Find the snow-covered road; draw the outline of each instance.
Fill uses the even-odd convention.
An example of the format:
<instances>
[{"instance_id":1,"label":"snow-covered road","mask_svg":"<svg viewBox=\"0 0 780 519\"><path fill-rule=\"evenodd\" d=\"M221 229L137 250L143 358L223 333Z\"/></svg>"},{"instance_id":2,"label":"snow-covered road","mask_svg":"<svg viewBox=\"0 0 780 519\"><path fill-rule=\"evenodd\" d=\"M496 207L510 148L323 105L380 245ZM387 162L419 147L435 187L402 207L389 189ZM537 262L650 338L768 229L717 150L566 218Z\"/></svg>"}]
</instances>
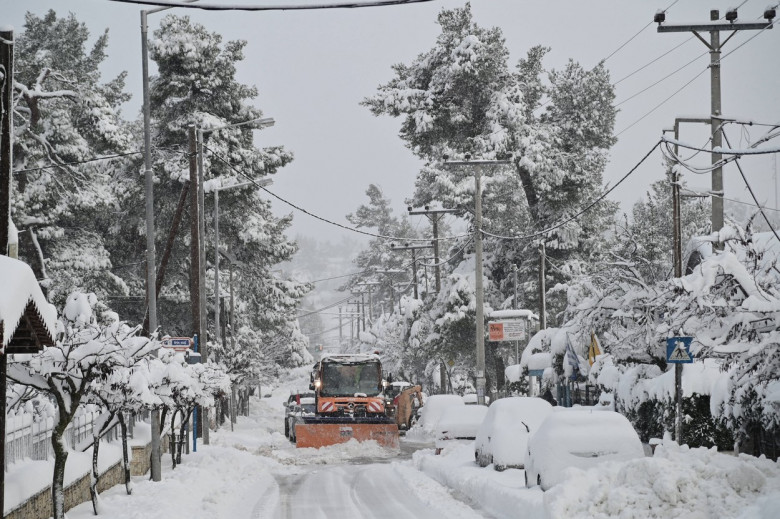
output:
<instances>
[{"instance_id":1,"label":"snow-covered road","mask_svg":"<svg viewBox=\"0 0 780 519\"><path fill-rule=\"evenodd\" d=\"M438 519L445 516L456 518L480 518L486 515L473 510L467 505L455 499L446 489L410 467L397 463L372 463L364 465L348 464L338 466L317 468L300 474L276 475L276 485L259 502L253 518L271 517L283 519L356 519L407 517Z\"/></svg>"}]
</instances>

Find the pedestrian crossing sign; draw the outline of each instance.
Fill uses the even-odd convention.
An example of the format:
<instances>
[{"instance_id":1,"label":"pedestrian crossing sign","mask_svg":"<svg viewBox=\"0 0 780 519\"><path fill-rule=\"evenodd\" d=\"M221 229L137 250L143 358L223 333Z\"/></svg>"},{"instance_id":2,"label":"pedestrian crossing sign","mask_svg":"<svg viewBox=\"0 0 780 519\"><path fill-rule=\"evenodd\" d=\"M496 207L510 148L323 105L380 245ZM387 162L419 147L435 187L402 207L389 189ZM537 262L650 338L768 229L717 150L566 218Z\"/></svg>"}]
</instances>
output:
<instances>
[{"instance_id":1,"label":"pedestrian crossing sign","mask_svg":"<svg viewBox=\"0 0 780 519\"><path fill-rule=\"evenodd\" d=\"M690 345L692 341L693 337L672 337L667 339L667 363L693 363L693 356L690 351Z\"/></svg>"}]
</instances>

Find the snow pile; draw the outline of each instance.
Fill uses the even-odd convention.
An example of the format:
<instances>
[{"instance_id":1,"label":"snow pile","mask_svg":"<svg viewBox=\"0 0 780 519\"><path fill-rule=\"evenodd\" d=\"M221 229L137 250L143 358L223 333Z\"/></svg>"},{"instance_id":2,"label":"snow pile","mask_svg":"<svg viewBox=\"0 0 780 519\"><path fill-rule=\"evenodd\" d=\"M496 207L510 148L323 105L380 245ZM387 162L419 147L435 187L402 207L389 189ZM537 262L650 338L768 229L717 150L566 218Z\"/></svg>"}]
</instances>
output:
<instances>
[{"instance_id":1,"label":"snow pile","mask_svg":"<svg viewBox=\"0 0 780 519\"><path fill-rule=\"evenodd\" d=\"M522 510L522 517L529 519L547 519L544 510L543 492L538 488L525 489L524 472L518 469L508 469L502 472L498 472L489 467L479 468L474 461L474 444L472 443L457 445L443 451L438 457L429 449L420 450L414 453L413 460L415 467L445 486L449 487L470 499L473 503L477 503L486 511L488 516L499 518L508 518L519 517L518 512Z\"/></svg>"},{"instance_id":2,"label":"snow pile","mask_svg":"<svg viewBox=\"0 0 780 519\"><path fill-rule=\"evenodd\" d=\"M607 463L588 470L568 469L563 482L549 490L543 498L550 517L625 518L665 518L680 517L691 518L728 517L746 519L759 519L775 517L780 503L780 466L770 460L743 455L737 457L704 448L690 449L668 440L656 448L655 457L631 460L623 463Z\"/></svg>"}]
</instances>

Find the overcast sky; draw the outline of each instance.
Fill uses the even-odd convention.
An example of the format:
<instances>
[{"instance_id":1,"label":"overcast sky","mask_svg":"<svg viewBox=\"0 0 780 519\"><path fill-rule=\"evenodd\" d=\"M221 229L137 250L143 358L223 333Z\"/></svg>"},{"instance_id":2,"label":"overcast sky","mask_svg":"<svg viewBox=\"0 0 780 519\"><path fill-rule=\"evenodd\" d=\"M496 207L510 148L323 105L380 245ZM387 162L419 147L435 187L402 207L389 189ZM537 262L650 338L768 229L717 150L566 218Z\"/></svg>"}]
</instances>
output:
<instances>
[{"instance_id":1,"label":"overcast sky","mask_svg":"<svg viewBox=\"0 0 780 519\"><path fill-rule=\"evenodd\" d=\"M247 39L246 59L238 68L238 80L260 88L255 104L276 121L275 127L256 133L257 145L284 144L297 158L276 176L270 190L322 217L346 224L344 216L366 201L365 190L370 183L378 184L393 202L396 214L405 213L404 198L410 195L419 164L397 136L401 120L374 116L358 103L392 77L391 64L408 62L431 47L440 31L435 19L440 10L464 5L463 0L437 0L429 3L379 8L245 13L176 9L176 14L187 14L227 40ZM477 24L502 28L514 63L536 44L552 47L545 64L560 69L570 58L590 68L635 37L605 62L615 82L646 65L645 69L618 83L616 91L620 111L616 125L619 140L613 149L604 180L613 184L640 160L678 116L709 116L710 102L709 56L705 45L689 33L659 34L651 21L656 10L670 7L666 22L707 22L710 9L726 10L740 1L662 0L472 0L472 8ZM124 118L136 118L141 110L140 6L101 0L0 0L0 22L22 30L26 10L41 16L50 8L62 16L71 11L88 26L93 36L109 28L108 59L103 71L106 80L126 69L133 98L123 111ZM739 32L725 45L722 69L723 115L770 123L780 123L780 29ZM653 182L664 176L659 151L610 196L628 210ZM744 159L743 168L765 203L776 206L775 162L771 156ZM295 213L292 233L333 240L352 233L318 221L274 201L277 214ZM734 166L725 168L726 197L749 201L749 196ZM728 127L729 137L736 148L763 134L768 128L754 126L749 128ZM748 0L738 9L741 21L760 19L768 0ZM684 126L680 139L700 146L706 142L705 127ZM322 4L329 0L231 0L227 3ZM684 175L690 186L709 189L709 175ZM632 99L628 98L693 60L692 64ZM636 122L698 74L698 78L648 116ZM156 28L164 13L149 15L150 31ZM649 63L682 42L687 42L654 63Z\"/></svg>"}]
</instances>

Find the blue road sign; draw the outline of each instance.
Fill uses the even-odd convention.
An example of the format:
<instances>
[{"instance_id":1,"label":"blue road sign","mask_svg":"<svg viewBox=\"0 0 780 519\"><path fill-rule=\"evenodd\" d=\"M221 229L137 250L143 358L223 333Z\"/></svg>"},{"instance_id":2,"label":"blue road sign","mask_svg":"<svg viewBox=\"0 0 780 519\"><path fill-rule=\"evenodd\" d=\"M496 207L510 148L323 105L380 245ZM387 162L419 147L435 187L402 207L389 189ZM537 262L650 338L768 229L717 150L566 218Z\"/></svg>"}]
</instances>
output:
<instances>
[{"instance_id":1,"label":"blue road sign","mask_svg":"<svg viewBox=\"0 0 780 519\"><path fill-rule=\"evenodd\" d=\"M690 345L693 339L692 337L672 337L667 339L667 363L693 363L693 356L690 350Z\"/></svg>"}]
</instances>

